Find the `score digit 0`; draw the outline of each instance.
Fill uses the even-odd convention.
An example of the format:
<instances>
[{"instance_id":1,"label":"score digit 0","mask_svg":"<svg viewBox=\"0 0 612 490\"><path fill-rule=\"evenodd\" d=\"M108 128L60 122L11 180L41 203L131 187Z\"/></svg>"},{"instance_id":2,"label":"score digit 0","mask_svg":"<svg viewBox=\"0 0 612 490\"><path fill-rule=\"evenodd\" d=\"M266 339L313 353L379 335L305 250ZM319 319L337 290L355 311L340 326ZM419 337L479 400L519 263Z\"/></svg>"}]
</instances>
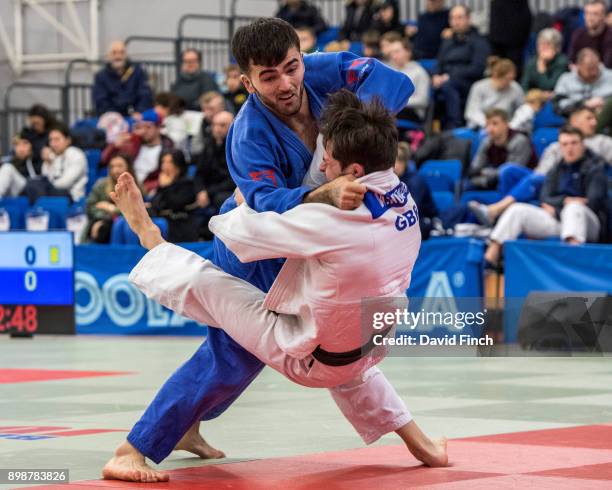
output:
<instances>
[{"instance_id":1,"label":"score digit 0","mask_svg":"<svg viewBox=\"0 0 612 490\"><path fill-rule=\"evenodd\" d=\"M37 277L35 271L27 271L24 278L24 283L26 290L31 292L36 290L37 284ZM25 259L26 263L30 266L34 265L36 261L36 249L32 246L28 246L25 250Z\"/></svg>"}]
</instances>

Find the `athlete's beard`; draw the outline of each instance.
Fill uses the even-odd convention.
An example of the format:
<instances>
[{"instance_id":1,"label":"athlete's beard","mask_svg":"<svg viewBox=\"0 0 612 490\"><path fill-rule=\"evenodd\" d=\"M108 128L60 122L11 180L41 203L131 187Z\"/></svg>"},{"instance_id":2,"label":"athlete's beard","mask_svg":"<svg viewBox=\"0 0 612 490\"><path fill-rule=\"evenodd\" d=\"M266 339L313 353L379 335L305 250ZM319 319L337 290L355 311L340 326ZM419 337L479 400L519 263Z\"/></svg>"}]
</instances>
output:
<instances>
[{"instance_id":1,"label":"athlete's beard","mask_svg":"<svg viewBox=\"0 0 612 490\"><path fill-rule=\"evenodd\" d=\"M304 91L304 85L302 84L299 91L297 95L297 109L288 112L279 107L277 103L265 97L255 88L255 92L258 97L263 104L269 109L276 114L283 117L291 117L295 115L300 111L303 99Z\"/></svg>"}]
</instances>

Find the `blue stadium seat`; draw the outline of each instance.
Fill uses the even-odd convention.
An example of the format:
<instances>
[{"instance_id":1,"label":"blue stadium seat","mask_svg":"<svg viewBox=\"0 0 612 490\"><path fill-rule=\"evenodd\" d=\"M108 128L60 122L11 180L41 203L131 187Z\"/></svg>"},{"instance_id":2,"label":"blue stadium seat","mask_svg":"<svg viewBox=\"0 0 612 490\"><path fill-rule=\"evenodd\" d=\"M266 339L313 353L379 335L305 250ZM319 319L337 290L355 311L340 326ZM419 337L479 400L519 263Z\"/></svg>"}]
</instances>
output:
<instances>
[{"instance_id":1,"label":"blue stadium seat","mask_svg":"<svg viewBox=\"0 0 612 490\"><path fill-rule=\"evenodd\" d=\"M317 48L319 51L323 51L327 43L337 40L340 30L340 26L333 26L320 33L317 39Z\"/></svg>"},{"instance_id":2,"label":"blue stadium seat","mask_svg":"<svg viewBox=\"0 0 612 490\"><path fill-rule=\"evenodd\" d=\"M559 128L549 127L541 127L534 131L532 138L532 140L538 159L540 158L546 147L558 140L559 132Z\"/></svg>"},{"instance_id":3,"label":"blue stadium seat","mask_svg":"<svg viewBox=\"0 0 612 490\"><path fill-rule=\"evenodd\" d=\"M25 215L29 205L28 198L21 196L23 197L6 197L0 199L0 208L5 209L9 216L10 222L10 230L25 229Z\"/></svg>"},{"instance_id":4,"label":"blue stadium seat","mask_svg":"<svg viewBox=\"0 0 612 490\"><path fill-rule=\"evenodd\" d=\"M193 179L195 176L197 169L197 165L195 164L191 164L190 166L189 164L187 171L187 175L188 177Z\"/></svg>"},{"instance_id":5,"label":"blue stadium seat","mask_svg":"<svg viewBox=\"0 0 612 490\"><path fill-rule=\"evenodd\" d=\"M454 192L455 184L451 178L447 175L441 174L424 174L422 176L427 184L429 188L432 192L438 191L442 192Z\"/></svg>"},{"instance_id":6,"label":"blue stadium seat","mask_svg":"<svg viewBox=\"0 0 612 490\"><path fill-rule=\"evenodd\" d=\"M35 203L34 208L41 208L44 210L49 212L49 229L66 229L66 221L70 204L70 201L68 197L49 197L45 196L39 198Z\"/></svg>"},{"instance_id":7,"label":"blue stadium seat","mask_svg":"<svg viewBox=\"0 0 612 490\"><path fill-rule=\"evenodd\" d=\"M453 136L457 138L470 140L471 144L471 160L475 156L481 141L485 138L485 133L482 131L477 131L473 129L466 127L458 128L452 130Z\"/></svg>"},{"instance_id":8,"label":"blue stadium seat","mask_svg":"<svg viewBox=\"0 0 612 490\"><path fill-rule=\"evenodd\" d=\"M136 245L140 244L137 235L130 229L126 220L122 216L114 221L111 231L111 235L110 244L127 244ZM164 218L158 218L156 217L151 219L160 229L163 237L167 239L168 233L168 221Z\"/></svg>"},{"instance_id":9,"label":"blue stadium seat","mask_svg":"<svg viewBox=\"0 0 612 490\"><path fill-rule=\"evenodd\" d=\"M363 45L360 41L350 42L349 51L352 53L358 56L363 56Z\"/></svg>"},{"instance_id":10,"label":"blue stadium seat","mask_svg":"<svg viewBox=\"0 0 612 490\"><path fill-rule=\"evenodd\" d=\"M541 109L536 114L534 120L534 130L545 127L561 127L565 123L565 119L554 112L554 107L551 101L545 103Z\"/></svg>"},{"instance_id":11,"label":"blue stadium seat","mask_svg":"<svg viewBox=\"0 0 612 490\"><path fill-rule=\"evenodd\" d=\"M435 71L437 67L438 60L434 58L432 59L423 59L417 60L417 64L418 62L429 74L433 74Z\"/></svg>"},{"instance_id":12,"label":"blue stadium seat","mask_svg":"<svg viewBox=\"0 0 612 490\"><path fill-rule=\"evenodd\" d=\"M432 197L436 207L439 212L443 212L449 209L455 204L454 195L452 192L446 191L432 191Z\"/></svg>"},{"instance_id":13,"label":"blue stadium seat","mask_svg":"<svg viewBox=\"0 0 612 490\"><path fill-rule=\"evenodd\" d=\"M470 201L476 201L485 204L491 204L500 200L504 197L502 195L500 192L492 190L470 190L463 193L460 200L460 204L466 204Z\"/></svg>"},{"instance_id":14,"label":"blue stadium seat","mask_svg":"<svg viewBox=\"0 0 612 490\"><path fill-rule=\"evenodd\" d=\"M423 163L423 164L419 169L418 173L424 177L444 175L450 178L451 182L454 184L461 179L462 167L460 160L451 159L453 160L429 160Z\"/></svg>"},{"instance_id":15,"label":"blue stadium seat","mask_svg":"<svg viewBox=\"0 0 612 490\"><path fill-rule=\"evenodd\" d=\"M86 192L88 195L95 183L99 177L99 163L101 159L101 150L97 149L84 150L86 155L88 164L88 180L86 188Z\"/></svg>"}]
</instances>

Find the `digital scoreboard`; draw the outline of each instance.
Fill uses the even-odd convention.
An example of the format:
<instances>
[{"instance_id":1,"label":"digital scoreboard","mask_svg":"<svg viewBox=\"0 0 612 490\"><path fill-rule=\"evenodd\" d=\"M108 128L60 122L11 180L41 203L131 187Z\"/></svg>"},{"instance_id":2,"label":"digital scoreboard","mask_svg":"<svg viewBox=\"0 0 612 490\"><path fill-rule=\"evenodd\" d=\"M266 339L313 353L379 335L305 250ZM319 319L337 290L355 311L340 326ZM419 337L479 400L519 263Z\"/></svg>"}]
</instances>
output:
<instances>
[{"instance_id":1,"label":"digital scoreboard","mask_svg":"<svg viewBox=\"0 0 612 490\"><path fill-rule=\"evenodd\" d=\"M38 333L75 334L74 299L74 267L72 234L68 232L0 232L0 333L34 334Z\"/></svg>"}]
</instances>

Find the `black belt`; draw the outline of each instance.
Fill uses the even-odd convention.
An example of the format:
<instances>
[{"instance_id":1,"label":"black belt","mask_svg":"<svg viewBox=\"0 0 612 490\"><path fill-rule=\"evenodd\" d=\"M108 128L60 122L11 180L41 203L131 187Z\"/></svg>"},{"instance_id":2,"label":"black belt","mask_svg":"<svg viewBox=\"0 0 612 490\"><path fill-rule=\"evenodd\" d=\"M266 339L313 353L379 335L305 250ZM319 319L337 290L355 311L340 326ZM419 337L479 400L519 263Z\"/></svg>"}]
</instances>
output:
<instances>
[{"instance_id":1,"label":"black belt","mask_svg":"<svg viewBox=\"0 0 612 490\"><path fill-rule=\"evenodd\" d=\"M312 353L312 357L323 364L336 367L348 365L361 359L371 352L377 346L374 342L374 338L378 336L386 337L388 333L392 330L393 326L386 329L372 335L372 336L368 342L360 347L350 351L337 353L325 351L319 345Z\"/></svg>"}]
</instances>

